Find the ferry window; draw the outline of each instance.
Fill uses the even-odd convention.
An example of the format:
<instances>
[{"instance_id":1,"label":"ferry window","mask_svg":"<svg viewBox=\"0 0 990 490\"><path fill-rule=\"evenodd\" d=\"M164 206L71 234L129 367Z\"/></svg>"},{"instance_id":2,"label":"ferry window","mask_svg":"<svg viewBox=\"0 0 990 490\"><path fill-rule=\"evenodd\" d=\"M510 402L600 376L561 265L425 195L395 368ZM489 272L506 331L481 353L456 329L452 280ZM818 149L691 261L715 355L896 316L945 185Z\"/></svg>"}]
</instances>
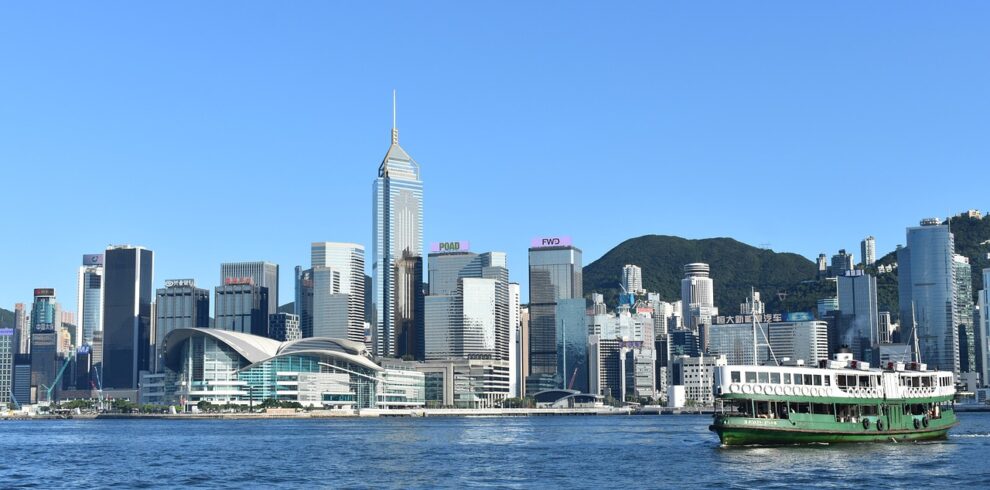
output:
<instances>
[{"instance_id":1,"label":"ferry window","mask_svg":"<svg viewBox=\"0 0 990 490\"><path fill-rule=\"evenodd\" d=\"M735 383L739 383L741 380L741 375L739 371L732 371L731 374L731 382Z\"/></svg>"},{"instance_id":2,"label":"ferry window","mask_svg":"<svg viewBox=\"0 0 990 490\"><path fill-rule=\"evenodd\" d=\"M823 376L824 386L830 386L831 384L831 376L829 375Z\"/></svg>"},{"instance_id":3,"label":"ferry window","mask_svg":"<svg viewBox=\"0 0 990 490\"><path fill-rule=\"evenodd\" d=\"M912 377L912 387L917 388L921 387L920 386L920 378L918 377Z\"/></svg>"},{"instance_id":4,"label":"ferry window","mask_svg":"<svg viewBox=\"0 0 990 490\"><path fill-rule=\"evenodd\" d=\"M813 385L813 376L810 374L805 374L804 377L804 384L807 385Z\"/></svg>"},{"instance_id":5,"label":"ferry window","mask_svg":"<svg viewBox=\"0 0 990 490\"><path fill-rule=\"evenodd\" d=\"M860 411L863 416L877 416L877 407L874 405L862 405Z\"/></svg>"},{"instance_id":6,"label":"ferry window","mask_svg":"<svg viewBox=\"0 0 990 490\"><path fill-rule=\"evenodd\" d=\"M817 386L821 386L822 384L822 376L820 375L813 375L813 384Z\"/></svg>"},{"instance_id":7,"label":"ferry window","mask_svg":"<svg viewBox=\"0 0 990 490\"><path fill-rule=\"evenodd\" d=\"M745 374L747 383L756 383L757 381L757 374L754 372L746 372Z\"/></svg>"},{"instance_id":8,"label":"ferry window","mask_svg":"<svg viewBox=\"0 0 990 490\"><path fill-rule=\"evenodd\" d=\"M870 385L869 376L859 376L859 380L858 380L860 388L861 387L869 387Z\"/></svg>"},{"instance_id":9,"label":"ferry window","mask_svg":"<svg viewBox=\"0 0 990 490\"><path fill-rule=\"evenodd\" d=\"M832 414L832 404L813 404L813 414Z\"/></svg>"},{"instance_id":10,"label":"ferry window","mask_svg":"<svg viewBox=\"0 0 990 490\"><path fill-rule=\"evenodd\" d=\"M843 375L837 375L836 381L837 381L836 385L843 388L846 387L846 377Z\"/></svg>"},{"instance_id":11,"label":"ferry window","mask_svg":"<svg viewBox=\"0 0 990 490\"><path fill-rule=\"evenodd\" d=\"M931 378L926 376L921 378L922 382L922 386L926 388L931 386Z\"/></svg>"},{"instance_id":12,"label":"ferry window","mask_svg":"<svg viewBox=\"0 0 990 490\"><path fill-rule=\"evenodd\" d=\"M770 382L774 384L780 384L781 382L781 378L780 373L770 373Z\"/></svg>"},{"instance_id":13,"label":"ferry window","mask_svg":"<svg viewBox=\"0 0 990 490\"><path fill-rule=\"evenodd\" d=\"M791 384L791 374L789 373L784 373L783 378L783 383L786 384Z\"/></svg>"},{"instance_id":14,"label":"ferry window","mask_svg":"<svg viewBox=\"0 0 990 490\"><path fill-rule=\"evenodd\" d=\"M768 383L769 381L769 377L767 372L759 372L758 375L758 382L761 383Z\"/></svg>"},{"instance_id":15,"label":"ferry window","mask_svg":"<svg viewBox=\"0 0 990 490\"><path fill-rule=\"evenodd\" d=\"M800 374L794 374L794 378L793 376L795 386L796 385L802 385L802 375Z\"/></svg>"}]
</instances>

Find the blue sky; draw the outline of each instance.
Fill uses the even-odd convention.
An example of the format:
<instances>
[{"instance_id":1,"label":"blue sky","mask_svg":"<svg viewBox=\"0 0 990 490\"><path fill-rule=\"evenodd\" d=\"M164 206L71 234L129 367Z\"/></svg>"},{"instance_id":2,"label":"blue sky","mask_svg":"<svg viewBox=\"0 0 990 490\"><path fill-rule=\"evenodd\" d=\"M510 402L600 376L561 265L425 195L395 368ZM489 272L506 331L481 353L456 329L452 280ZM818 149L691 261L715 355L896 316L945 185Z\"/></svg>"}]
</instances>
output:
<instances>
[{"instance_id":1,"label":"blue sky","mask_svg":"<svg viewBox=\"0 0 990 490\"><path fill-rule=\"evenodd\" d=\"M28 301L34 287L55 287L67 309L75 310L75 276L82 255L119 243L143 244L156 252L155 286L170 278L195 278L202 287L216 286L222 261L269 260L282 265L282 303L291 301L293 265L307 265L311 241L355 241L371 246L371 185L389 141L392 89L398 90L398 123L402 145L421 165L425 191L425 241L469 240L476 251L508 251L512 278L526 286L526 247L535 235L571 235L589 263L623 240L648 233L697 238L726 236L808 256L854 248L869 233L877 237L879 254L891 250L920 218L988 207L985 196L990 150L990 5L985 2L918 3L890 2L648 2L619 5L587 2L237 2L121 2L5 5L0 13L0 137L2 250L0 307Z\"/></svg>"}]
</instances>

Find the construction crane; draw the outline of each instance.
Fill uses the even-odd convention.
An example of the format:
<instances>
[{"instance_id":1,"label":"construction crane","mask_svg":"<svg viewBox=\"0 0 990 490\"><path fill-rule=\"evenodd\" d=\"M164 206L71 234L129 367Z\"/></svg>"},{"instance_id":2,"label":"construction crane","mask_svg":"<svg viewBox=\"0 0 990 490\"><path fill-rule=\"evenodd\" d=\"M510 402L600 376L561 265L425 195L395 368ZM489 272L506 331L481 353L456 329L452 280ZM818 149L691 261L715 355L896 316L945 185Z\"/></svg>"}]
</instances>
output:
<instances>
[{"instance_id":1,"label":"construction crane","mask_svg":"<svg viewBox=\"0 0 990 490\"><path fill-rule=\"evenodd\" d=\"M41 385L46 391L46 399L50 405L52 401L52 394L54 390L58 385L66 369L70 363L74 360L74 356L70 355L66 359L53 382L51 388L43 384Z\"/></svg>"}]
</instances>

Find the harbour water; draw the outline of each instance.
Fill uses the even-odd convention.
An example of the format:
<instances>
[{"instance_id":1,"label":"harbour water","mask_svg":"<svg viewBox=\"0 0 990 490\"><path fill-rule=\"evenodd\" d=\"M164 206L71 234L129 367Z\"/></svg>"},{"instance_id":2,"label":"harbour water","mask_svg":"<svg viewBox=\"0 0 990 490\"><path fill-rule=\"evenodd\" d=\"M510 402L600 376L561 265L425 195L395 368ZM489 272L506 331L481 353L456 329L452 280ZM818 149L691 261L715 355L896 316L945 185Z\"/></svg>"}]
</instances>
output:
<instances>
[{"instance_id":1,"label":"harbour water","mask_svg":"<svg viewBox=\"0 0 990 490\"><path fill-rule=\"evenodd\" d=\"M856 487L860 488L987 487L990 482L990 413L964 413L947 441L921 444L880 444L723 448L707 429L711 419L705 416L593 416L482 418L397 418L318 420L104 420L0 421L0 488L32 487L129 488L182 487L235 488L290 487L408 488L467 487L523 488L571 487L639 488L706 487L747 488Z\"/></svg>"}]
</instances>

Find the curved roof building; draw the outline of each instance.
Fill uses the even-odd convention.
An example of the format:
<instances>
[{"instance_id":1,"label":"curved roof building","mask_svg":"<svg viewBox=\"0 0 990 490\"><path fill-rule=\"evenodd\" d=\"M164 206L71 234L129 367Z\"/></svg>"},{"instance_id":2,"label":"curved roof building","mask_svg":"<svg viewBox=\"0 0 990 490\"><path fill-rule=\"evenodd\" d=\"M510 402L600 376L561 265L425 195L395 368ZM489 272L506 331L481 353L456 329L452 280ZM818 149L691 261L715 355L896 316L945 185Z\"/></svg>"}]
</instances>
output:
<instances>
[{"instance_id":1,"label":"curved roof building","mask_svg":"<svg viewBox=\"0 0 990 490\"><path fill-rule=\"evenodd\" d=\"M394 406L422 406L423 393L422 384L404 382L405 388L397 391L386 386L388 378L386 370L377 364L364 344L350 340L318 337L283 342L248 334L208 328L185 328L173 330L166 336L163 350L165 367L177 375L175 393L181 404L188 407L203 402L218 404L252 405L269 399L298 402L305 406L332 408L377 408L387 399Z\"/></svg>"}]
</instances>

